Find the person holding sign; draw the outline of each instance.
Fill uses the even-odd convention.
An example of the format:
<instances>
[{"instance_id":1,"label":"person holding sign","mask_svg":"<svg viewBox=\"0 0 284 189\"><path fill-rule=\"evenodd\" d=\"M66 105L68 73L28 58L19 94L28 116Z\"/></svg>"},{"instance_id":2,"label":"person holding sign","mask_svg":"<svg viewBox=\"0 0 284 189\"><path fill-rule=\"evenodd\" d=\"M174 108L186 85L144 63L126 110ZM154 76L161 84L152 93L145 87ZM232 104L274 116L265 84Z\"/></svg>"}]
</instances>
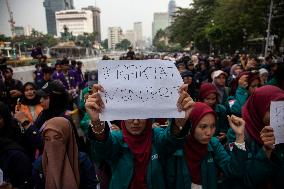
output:
<instances>
[{"instance_id":1,"label":"person holding sign","mask_svg":"<svg viewBox=\"0 0 284 189\"><path fill-rule=\"evenodd\" d=\"M192 109L194 103L186 91L184 86L180 87L179 94L180 94L177 105L179 111L185 111L187 117L173 120L167 129L156 128L152 129L152 124L151 119L131 119L123 121L121 126L122 130L110 133L109 127L105 123L99 120L99 113L103 111L104 107L104 104L98 91L105 91L101 85L93 85L94 93L88 97L85 104L86 110L91 119L90 126L90 137L93 141L94 145L94 150L98 157L103 158L108 161L112 169L112 176L109 188L113 188L118 189L122 188L137 189L147 189L145 188L161 189L166 188L163 174L162 163L165 158L173 153L177 148L179 143L184 141L180 136L181 131L186 126L185 122Z\"/></svg>"},{"instance_id":2,"label":"person holding sign","mask_svg":"<svg viewBox=\"0 0 284 189\"><path fill-rule=\"evenodd\" d=\"M190 130L181 149L177 150L171 158L167 162L167 174L168 188L173 188L184 189L188 188L199 189L206 188L215 189L219 188L218 183L220 183L218 176L218 172L222 171L224 176L232 178L242 178L244 173L243 161L247 158L247 154L245 150L244 135L244 121L240 118L233 116L228 118L231 127L236 134L236 140L231 152L232 156L229 155L223 146L216 137L213 137L216 129L216 118L217 116L213 109L205 103L197 102L194 106L192 111L189 116L189 120L191 124Z\"/></svg>"},{"instance_id":3,"label":"person holding sign","mask_svg":"<svg viewBox=\"0 0 284 189\"><path fill-rule=\"evenodd\" d=\"M276 189L283 188L284 168L284 149L283 144L275 145L275 137L273 129L270 125L270 105L272 101L284 101L284 91L277 87L268 85L259 88L255 90L255 91L248 99L242 110L243 119L245 120L245 138L247 150L249 154L249 158L246 163L246 171L249 176L250 180L245 183L249 188L263 188L267 189L270 188ZM238 185L244 188L240 181L236 181L233 185ZM234 183L231 180L230 184ZM232 139L228 139L229 141Z\"/></svg>"}]
</instances>

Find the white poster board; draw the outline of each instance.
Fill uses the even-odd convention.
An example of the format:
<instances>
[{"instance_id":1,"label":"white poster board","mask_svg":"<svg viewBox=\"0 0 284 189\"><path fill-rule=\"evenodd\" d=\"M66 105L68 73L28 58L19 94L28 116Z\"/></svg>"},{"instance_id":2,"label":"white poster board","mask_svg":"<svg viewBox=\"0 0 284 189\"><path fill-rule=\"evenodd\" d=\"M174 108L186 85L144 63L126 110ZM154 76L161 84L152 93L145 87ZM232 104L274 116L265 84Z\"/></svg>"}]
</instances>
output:
<instances>
[{"instance_id":1,"label":"white poster board","mask_svg":"<svg viewBox=\"0 0 284 189\"><path fill-rule=\"evenodd\" d=\"M183 83L181 76L173 62L161 60L126 60L122 61L105 60L98 62L98 83L104 87L105 91L100 94L105 105L104 111L100 115L101 121L112 120L140 119L155 118L185 118L185 112L178 112L176 104L179 96L178 91L179 88Z\"/></svg>"},{"instance_id":2,"label":"white poster board","mask_svg":"<svg viewBox=\"0 0 284 189\"><path fill-rule=\"evenodd\" d=\"M270 124L274 131L275 139L276 139L275 144L277 144L284 143L284 101L273 101L272 103L271 101L270 112Z\"/></svg>"}]
</instances>

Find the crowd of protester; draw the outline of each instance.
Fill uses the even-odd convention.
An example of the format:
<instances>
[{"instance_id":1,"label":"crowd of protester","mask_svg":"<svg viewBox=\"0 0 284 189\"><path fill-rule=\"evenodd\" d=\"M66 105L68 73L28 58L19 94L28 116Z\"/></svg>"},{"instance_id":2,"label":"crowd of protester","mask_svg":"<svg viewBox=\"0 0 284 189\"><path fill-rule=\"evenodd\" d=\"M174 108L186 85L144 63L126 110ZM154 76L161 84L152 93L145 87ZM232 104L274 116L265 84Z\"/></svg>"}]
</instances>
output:
<instances>
[{"instance_id":1,"label":"crowd of protester","mask_svg":"<svg viewBox=\"0 0 284 189\"><path fill-rule=\"evenodd\" d=\"M54 67L49 67L40 49L35 49L32 55L39 62L35 65L34 80L23 83L13 77L13 68L1 63L0 88L0 168L3 173L3 181L0 188L36 189L40 188L53 189L89 189L93 188L138 189L187 188L198 189L237 188L280 189L284 187L284 144L275 145L274 131L270 125L270 105L272 101L284 101L284 61L271 55L261 60L254 56L243 54L236 54L230 57L191 55L181 53L158 55L149 55L137 54L131 49L118 59L123 60L161 59L174 61L184 83L179 90L179 97L177 101L177 109L185 112L185 119L174 119L170 118L160 119L155 118L105 122L99 121L99 114L105 107L98 91L104 91L103 86L97 84L97 72L82 73L82 62L65 58L56 61ZM106 55L102 60L111 60Z\"/></svg>"}]
</instances>

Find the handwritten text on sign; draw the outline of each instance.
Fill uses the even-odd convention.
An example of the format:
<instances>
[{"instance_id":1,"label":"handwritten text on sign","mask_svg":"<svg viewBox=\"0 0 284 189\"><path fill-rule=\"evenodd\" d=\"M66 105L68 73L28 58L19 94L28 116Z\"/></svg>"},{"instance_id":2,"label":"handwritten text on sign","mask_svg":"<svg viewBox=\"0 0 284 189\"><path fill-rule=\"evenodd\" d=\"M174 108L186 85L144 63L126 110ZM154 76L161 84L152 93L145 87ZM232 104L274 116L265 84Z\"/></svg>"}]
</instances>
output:
<instances>
[{"instance_id":1,"label":"handwritten text on sign","mask_svg":"<svg viewBox=\"0 0 284 189\"><path fill-rule=\"evenodd\" d=\"M275 102L271 102L270 111L270 124L273 128L274 129L274 133L276 140L276 144L284 143L284 101L273 101Z\"/></svg>"},{"instance_id":2,"label":"handwritten text on sign","mask_svg":"<svg viewBox=\"0 0 284 189\"><path fill-rule=\"evenodd\" d=\"M127 61L101 61L98 63L99 83L104 87L105 92L101 94L103 100L105 104L105 110L100 116L100 120L116 120L135 119L158 118L179 118L184 117L184 113L178 112L176 105L178 97L179 97L178 90L183 83L179 73L172 61L153 60L133 61L129 60Z\"/></svg>"}]
</instances>

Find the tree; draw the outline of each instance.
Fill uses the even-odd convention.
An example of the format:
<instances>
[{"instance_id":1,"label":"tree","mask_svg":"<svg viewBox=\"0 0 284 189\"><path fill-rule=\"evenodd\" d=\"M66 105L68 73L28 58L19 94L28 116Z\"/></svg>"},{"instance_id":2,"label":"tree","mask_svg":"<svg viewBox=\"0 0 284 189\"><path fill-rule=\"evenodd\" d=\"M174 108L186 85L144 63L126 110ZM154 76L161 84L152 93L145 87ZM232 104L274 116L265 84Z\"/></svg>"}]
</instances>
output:
<instances>
[{"instance_id":1,"label":"tree","mask_svg":"<svg viewBox=\"0 0 284 189\"><path fill-rule=\"evenodd\" d=\"M269 8L271 0L194 0L189 8L179 8L175 16L174 22L170 27L171 40L176 43L180 43L182 47L186 47L192 40L196 47L202 52L209 52L209 50L217 49L222 52L232 52L235 50L242 49L247 46L249 41L256 39L265 39L268 20ZM284 4L283 0L273 0L274 4L271 28L271 35L277 35L275 42L277 50L279 49L280 45L284 38L284 26L283 22L284 14Z\"/></svg>"},{"instance_id":2,"label":"tree","mask_svg":"<svg viewBox=\"0 0 284 189\"><path fill-rule=\"evenodd\" d=\"M131 46L131 42L129 40L125 39L123 39L120 43L116 44L116 49L122 50L126 50Z\"/></svg>"},{"instance_id":3,"label":"tree","mask_svg":"<svg viewBox=\"0 0 284 189\"><path fill-rule=\"evenodd\" d=\"M102 47L105 49L108 49L108 39L105 39L102 43Z\"/></svg>"}]
</instances>

